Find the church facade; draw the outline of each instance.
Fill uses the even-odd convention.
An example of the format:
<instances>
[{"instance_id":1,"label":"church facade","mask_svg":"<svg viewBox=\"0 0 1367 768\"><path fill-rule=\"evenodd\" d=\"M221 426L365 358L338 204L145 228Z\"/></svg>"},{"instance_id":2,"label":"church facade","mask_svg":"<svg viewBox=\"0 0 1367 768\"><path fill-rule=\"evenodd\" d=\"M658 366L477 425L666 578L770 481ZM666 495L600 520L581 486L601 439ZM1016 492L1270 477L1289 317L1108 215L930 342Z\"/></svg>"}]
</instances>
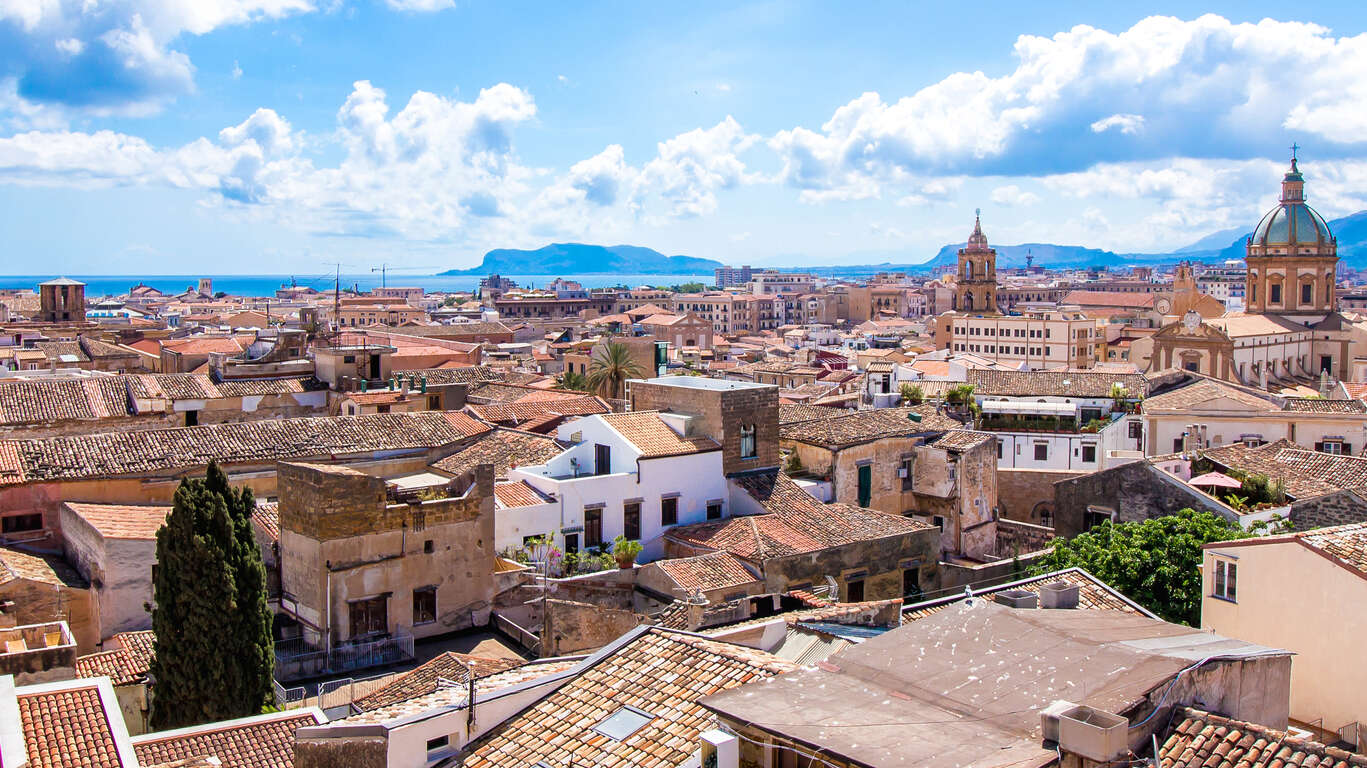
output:
<instances>
[{"instance_id":1,"label":"church facade","mask_svg":"<svg viewBox=\"0 0 1367 768\"><path fill-rule=\"evenodd\" d=\"M1306 203L1304 180L1295 157L1283 179L1279 204L1262 217L1246 244L1246 311L1206 320L1190 310L1155 334L1148 370L1179 368L1270 390L1317 383L1322 373L1339 380L1349 377L1351 326L1336 310L1337 243L1323 218Z\"/></svg>"}]
</instances>

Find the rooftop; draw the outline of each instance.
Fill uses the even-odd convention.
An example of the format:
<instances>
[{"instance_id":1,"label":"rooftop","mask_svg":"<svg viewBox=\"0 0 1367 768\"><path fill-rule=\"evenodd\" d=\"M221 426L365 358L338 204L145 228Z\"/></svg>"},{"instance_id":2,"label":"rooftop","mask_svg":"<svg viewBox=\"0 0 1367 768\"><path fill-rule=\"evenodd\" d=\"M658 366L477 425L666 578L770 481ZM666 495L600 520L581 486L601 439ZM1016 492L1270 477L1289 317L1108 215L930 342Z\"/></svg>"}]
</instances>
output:
<instances>
[{"instance_id":1,"label":"rooftop","mask_svg":"<svg viewBox=\"0 0 1367 768\"><path fill-rule=\"evenodd\" d=\"M845 504L821 504L816 501L816 506L803 509L792 509L766 514L736 517L723 521L682 526L670 529L665 537L697 548L727 552L751 562L760 562L767 559L810 553L863 541L904 535L923 530L932 530L934 526L908 518Z\"/></svg>"},{"instance_id":2,"label":"rooftop","mask_svg":"<svg viewBox=\"0 0 1367 768\"><path fill-rule=\"evenodd\" d=\"M111 638L116 648L79 657L76 662L76 673L79 678L108 676L114 686L145 682L151 663L155 638L152 630L118 633Z\"/></svg>"},{"instance_id":3,"label":"rooftop","mask_svg":"<svg viewBox=\"0 0 1367 768\"><path fill-rule=\"evenodd\" d=\"M508 471L515 466L543 464L563 452L565 448L553 437L499 427L481 436L459 451L433 464L434 468L453 475L460 475L480 464L488 463L493 465L496 479L507 477Z\"/></svg>"},{"instance_id":4,"label":"rooftop","mask_svg":"<svg viewBox=\"0 0 1367 768\"><path fill-rule=\"evenodd\" d=\"M217 758L224 768L240 766L255 768L293 768L295 732L297 728L327 723L327 717L316 708L289 710L233 720L217 722L175 730L149 733L130 739L138 759L144 766L153 766L178 760L208 757Z\"/></svg>"},{"instance_id":5,"label":"rooftop","mask_svg":"<svg viewBox=\"0 0 1367 768\"><path fill-rule=\"evenodd\" d=\"M102 504L67 502L63 505L84 520L105 539L153 540L173 507L166 506Z\"/></svg>"},{"instance_id":6,"label":"rooftop","mask_svg":"<svg viewBox=\"0 0 1367 768\"><path fill-rule=\"evenodd\" d=\"M33 553L11 547L0 547L0 585L16 579L21 579L50 585L84 589L89 587L88 582L59 556Z\"/></svg>"},{"instance_id":7,"label":"rooftop","mask_svg":"<svg viewBox=\"0 0 1367 768\"><path fill-rule=\"evenodd\" d=\"M1261 725L1235 720L1189 707L1180 707L1175 711L1165 739L1161 737L1157 756L1160 768L1317 768L1362 768L1367 765L1367 755L1355 754Z\"/></svg>"},{"instance_id":8,"label":"rooftop","mask_svg":"<svg viewBox=\"0 0 1367 768\"><path fill-rule=\"evenodd\" d=\"M479 657L448 651L396 678L383 687L355 701L354 705L362 711L373 710L433 692L445 681L459 683L468 682L469 670L473 670L476 679L503 672L521 665L519 661L508 659Z\"/></svg>"},{"instance_id":9,"label":"rooftop","mask_svg":"<svg viewBox=\"0 0 1367 768\"><path fill-rule=\"evenodd\" d=\"M888 437L909 436L961 428L961 423L939 412L935 406L927 404L918 406L866 410L843 413L829 418L780 426L781 439L835 448L865 443ZM912 421L912 415L921 417L919 421Z\"/></svg>"},{"instance_id":10,"label":"rooftop","mask_svg":"<svg viewBox=\"0 0 1367 768\"><path fill-rule=\"evenodd\" d=\"M720 450L720 445L708 437L686 437L679 434L662 420L658 411L635 411L600 415L602 421L640 451L643 458L656 458Z\"/></svg>"},{"instance_id":11,"label":"rooftop","mask_svg":"<svg viewBox=\"0 0 1367 768\"><path fill-rule=\"evenodd\" d=\"M1282 481L1287 494L1296 499L1312 498L1343 489L1352 490L1367 495L1367 457L1331 454L1303 449L1284 439L1251 448L1240 442L1203 451L1202 456L1221 466L1264 475L1272 479Z\"/></svg>"},{"instance_id":12,"label":"rooftop","mask_svg":"<svg viewBox=\"0 0 1367 768\"><path fill-rule=\"evenodd\" d=\"M1113 385L1118 384L1126 389L1130 398L1137 398L1148 393L1147 382L1144 375L1070 370L1054 371L1017 371L969 369L966 374L966 383L974 386L974 395L1017 396L1056 396L1098 398L1110 398Z\"/></svg>"},{"instance_id":13,"label":"rooftop","mask_svg":"<svg viewBox=\"0 0 1367 768\"><path fill-rule=\"evenodd\" d=\"M689 592L700 590L705 592L735 587L759 581L758 577L746 568L743 562L728 552L713 552L693 557L658 560L645 567L656 567L682 589Z\"/></svg>"},{"instance_id":14,"label":"rooftop","mask_svg":"<svg viewBox=\"0 0 1367 768\"><path fill-rule=\"evenodd\" d=\"M684 376L680 375L650 378L635 381L643 381L650 384L683 388L716 391L725 391L747 389L758 389L774 386L745 381L735 381L695 376Z\"/></svg>"},{"instance_id":15,"label":"rooftop","mask_svg":"<svg viewBox=\"0 0 1367 768\"><path fill-rule=\"evenodd\" d=\"M1295 543L1312 550L1331 562L1367 579L1367 522L1361 522L1273 536L1257 537L1244 540L1210 543L1202 547L1208 550L1224 550L1236 547L1272 545L1282 543Z\"/></svg>"}]
</instances>

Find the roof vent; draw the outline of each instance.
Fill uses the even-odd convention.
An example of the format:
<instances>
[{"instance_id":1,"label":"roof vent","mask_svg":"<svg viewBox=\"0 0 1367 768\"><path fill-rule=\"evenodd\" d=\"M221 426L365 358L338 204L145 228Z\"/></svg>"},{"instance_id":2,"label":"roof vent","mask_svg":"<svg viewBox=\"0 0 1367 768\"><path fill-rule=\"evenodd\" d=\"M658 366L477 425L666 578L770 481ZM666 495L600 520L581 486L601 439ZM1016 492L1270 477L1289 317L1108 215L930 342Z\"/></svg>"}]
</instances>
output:
<instances>
[{"instance_id":1,"label":"roof vent","mask_svg":"<svg viewBox=\"0 0 1367 768\"><path fill-rule=\"evenodd\" d=\"M1060 750L1099 762L1109 762L1121 759L1128 751L1128 719L1083 705L1069 709L1059 714L1059 736L1058 743Z\"/></svg>"},{"instance_id":2,"label":"roof vent","mask_svg":"<svg viewBox=\"0 0 1367 768\"><path fill-rule=\"evenodd\" d=\"M739 762L739 741L735 735L716 729L703 732L700 736L700 760L701 768L738 768Z\"/></svg>"},{"instance_id":3,"label":"roof vent","mask_svg":"<svg viewBox=\"0 0 1367 768\"><path fill-rule=\"evenodd\" d=\"M1025 590L1005 590L994 594L994 602L1013 608L1032 609L1038 607L1038 597L1036 593Z\"/></svg>"},{"instance_id":4,"label":"roof vent","mask_svg":"<svg viewBox=\"0 0 1367 768\"><path fill-rule=\"evenodd\" d=\"M1070 584L1060 581L1055 581L1041 586L1039 595L1041 607L1047 609L1073 609L1078 607L1079 603L1080 587L1076 584Z\"/></svg>"}]
</instances>

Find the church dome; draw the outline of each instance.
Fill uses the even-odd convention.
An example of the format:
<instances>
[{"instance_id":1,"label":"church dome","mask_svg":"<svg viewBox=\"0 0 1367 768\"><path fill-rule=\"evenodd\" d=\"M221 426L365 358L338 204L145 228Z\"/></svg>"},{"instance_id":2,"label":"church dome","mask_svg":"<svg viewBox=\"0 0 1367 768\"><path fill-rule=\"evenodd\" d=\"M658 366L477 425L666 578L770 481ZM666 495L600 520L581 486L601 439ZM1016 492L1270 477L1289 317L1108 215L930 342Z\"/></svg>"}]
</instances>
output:
<instances>
[{"instance_id":1,"label":"church dome","mask_svg":"<svg viewBox=\"0 0 1367 768\"><path fill-rule=\"evenodd\" d=\"M1271 210L1261 219L1249 241L1249 246L1260 248L1272 247L1278 251L1290 247L1300 250L1317 249L1335 245L1334 239L1323 217L1305 202L1303 178L1297 167L1297 161L1293 158L1290 169L1284 177L1280 204Z\"/></svg>"}]
</instances>

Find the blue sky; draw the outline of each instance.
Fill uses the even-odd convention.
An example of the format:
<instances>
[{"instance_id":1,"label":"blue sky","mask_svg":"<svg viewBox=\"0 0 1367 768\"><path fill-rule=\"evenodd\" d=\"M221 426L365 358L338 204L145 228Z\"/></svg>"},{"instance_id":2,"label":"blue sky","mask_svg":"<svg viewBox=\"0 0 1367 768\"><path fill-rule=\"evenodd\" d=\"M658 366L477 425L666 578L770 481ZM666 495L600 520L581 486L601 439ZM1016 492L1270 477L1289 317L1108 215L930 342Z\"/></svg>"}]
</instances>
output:
<instances>
[{"instance_id":1,"label":"blue sky","mask_svg":"<svg viewBox=\"0 0 1367 768\"><path fill-rule=\"evenodd\" d=\"M536 247L552 241L630 243L736 263L793 265L922 260L969 232L976 207L993 242L1057 242L1140 252L1180 247L1213 231L1251 225L1274 200L1289 143L1300 142L1312 203L1330 218L1367 208L1367 17L1359 3L1120 4L1116 3L536 3L428 0L0 0L0 222L6 246L0 273L320 273L336 262L354 272L382 262L422 270L474 265L489 247Z\"/></svg>"}]
</instances>

